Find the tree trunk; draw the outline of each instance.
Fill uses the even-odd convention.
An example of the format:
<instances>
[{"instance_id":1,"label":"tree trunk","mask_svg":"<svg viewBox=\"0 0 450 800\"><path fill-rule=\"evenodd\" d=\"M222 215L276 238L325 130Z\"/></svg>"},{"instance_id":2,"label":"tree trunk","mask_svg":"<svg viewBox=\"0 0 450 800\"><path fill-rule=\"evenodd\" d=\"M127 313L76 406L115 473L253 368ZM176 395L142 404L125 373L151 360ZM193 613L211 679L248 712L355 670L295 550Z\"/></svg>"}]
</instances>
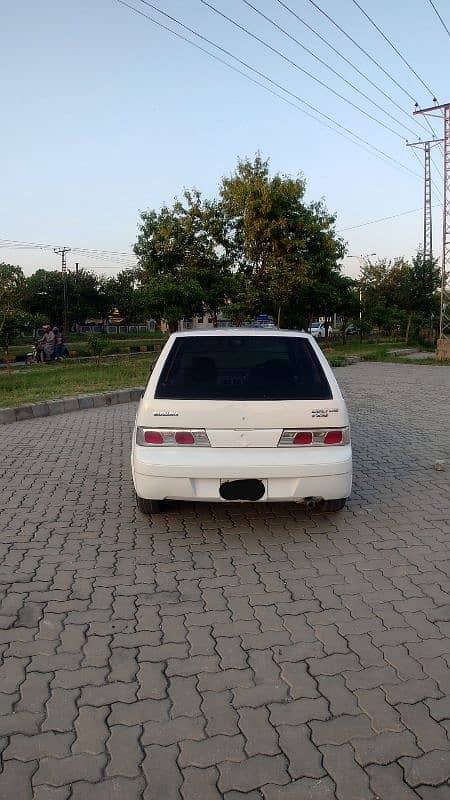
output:
<instances>
[{"instance_id":1,"label":"tree trunk","mask_svg":"<svg viewBox=\"0 0 450 800\"><path fill-rule=\"evenodd\" d=\"M12 374L11 373L11 368L9 358L9 352L8 347L6 347L4 353L5 353L5 357L6 369L8 375Z\"/></svg>"},{"instance_id":2,"label":"tree trunk","mask_svg":"<svg viewBox=\"0 0 450 800\"><path fill-rule=\"evenodd\" d=\"M277 327L280 328L281 320L281 306L278 307L277 323Z\"/></svg>"},{"instance_id":3,"label":"tree trunk","mask_svg":"<svg viewBox=\"0 0 450 800\"><path fill-rule=\"evenodd\" d=\"M405 343L407 344L409 340L410 331L412 320L412 314L411 312L408 316L408 318L405 336Z\"/></svg>"}]
</instances>

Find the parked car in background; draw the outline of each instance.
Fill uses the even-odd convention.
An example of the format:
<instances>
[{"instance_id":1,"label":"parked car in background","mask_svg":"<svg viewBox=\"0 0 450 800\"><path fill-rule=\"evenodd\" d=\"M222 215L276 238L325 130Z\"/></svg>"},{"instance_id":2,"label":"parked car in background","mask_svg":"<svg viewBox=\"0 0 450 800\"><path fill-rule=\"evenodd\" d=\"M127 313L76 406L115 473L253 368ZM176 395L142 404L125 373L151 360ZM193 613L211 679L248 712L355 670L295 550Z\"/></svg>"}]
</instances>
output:
<instances>
[{"instance_id":1,"label":"parked car in background","mask_svg":"<svg viewBox=\"0 0 450 800\"><path fill-rule=\"evenodd\" d=\"M346 328L345 333L347 336L358 335L360 334L361 330L357 325L351 324Z\"/></svg>"},{"instance_id":2,"label":"parked car in background","mask_svg":"<svg viewBox=\"0 0 450 800\"><path fill-rule=\"evenodd\" d=\"M326 331L324 323L318 322L312 322L308 329L308 333L310 333L313 337L317 339L322 338L326 338ZM331 325L328 325L328 336L331 336L333 332Z\"/></svg>"},{"instance_id":3,"label":"parked car in background","mask_svg":"<svg viewBox=\"0 0 450 800\"><path fill-rule=\"evenodd\" d=\"M132 441L131 465L138 508L144 513L157 513L164 499L212 502L291 501L330 511L342 510L352 488L352 456L347 409L332 370L314 339L309 334L292 331L245 329L241 328L173 334L163 349L138 407Z\"/></svg>"}]
</instances>

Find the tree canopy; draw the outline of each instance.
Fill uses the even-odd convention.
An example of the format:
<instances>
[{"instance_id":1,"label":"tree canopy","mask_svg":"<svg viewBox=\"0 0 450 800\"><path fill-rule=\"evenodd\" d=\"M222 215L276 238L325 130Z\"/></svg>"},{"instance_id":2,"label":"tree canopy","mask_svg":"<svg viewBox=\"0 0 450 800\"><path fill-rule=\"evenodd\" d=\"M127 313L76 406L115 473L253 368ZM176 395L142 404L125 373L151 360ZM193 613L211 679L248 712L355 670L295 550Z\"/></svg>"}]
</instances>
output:
<instances>
[{"instance_id":1,"label":"tree canopy","mask_svg":"<svg viewBox=\"0 0 450 800\"><path fill-rule=\"evenodd\" d=\"M139 263L141 283L145 291L149 311L158 317L162 312L161 297L165 299L165 315L172 326L181 317L206 312L215 318L219 308L224 305L231 317L242 318L245 306L249 317L255 312L271 313L278 318L300 316L305 320L313 314L333 312L339 288L348 293L348 288L339 283L338 263L345 251L344 244L334 230L335 217L328 213L322 201L305 203L305 180L277 174L271 177L268 160L257 157L240 161L234 173L222 179L216 199L206 201L197 190L184 193L183 202L177 200L172 207L165 206L159 211L151 210L142 212L135 250ZM334 291L324 309L323 292L320 306L311 307L311 301L318 297L317 286L333 281ZM174 280L181 289L181 303L173 290Z\"/></svg>"},{"instance_id":2,"label":"tree canopy","mask_svg":"<svg viewBox=\"0 0 450 800\"><path fill-rule=\"evenodd\" d=\"M347 247L335 230L336 216L328 211L323 200L306 200L306 178L271 172L269 161L257 155L252 159L241 159L232 173L222 178L213 197L205 197L196 189L187 190L169 206L141 211L134 251L138 262L136 268L124 270L113 277L102 277L89 270L68 271L66 277L70 325L91 318L106 318L115 308L130 323L141 323L151 318L168 323L170 330L176 329L180 319L207 315L217 324L219 311L237 325L250 321L258 314L270 314L284 327L306 328L313 319L324 318L326 328L334 313L341 316L344 330L347 321L358 318L363 329L377 328L384 333L406 333L406 338L439 311L437 293L439 272L436 261L427 262L419 251L410 263L406 258L367 260L363 266L361 279L356 281L342 274L341 265ZM60 271L39 269L26 278L21 269L9 264L0 264L0 326L11 331L24 324L23 314L36 315L60 326L63 320L63 279Z\"/></svg>"}]
</instances>

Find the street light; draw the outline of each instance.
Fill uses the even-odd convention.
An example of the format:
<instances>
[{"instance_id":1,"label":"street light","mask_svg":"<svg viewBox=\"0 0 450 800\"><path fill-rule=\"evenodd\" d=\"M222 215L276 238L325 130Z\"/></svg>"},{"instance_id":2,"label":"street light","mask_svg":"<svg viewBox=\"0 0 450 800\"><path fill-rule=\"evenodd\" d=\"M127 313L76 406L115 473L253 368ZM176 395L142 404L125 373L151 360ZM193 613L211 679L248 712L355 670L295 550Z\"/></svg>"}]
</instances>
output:
<instances>
[{"instance_id":1,"label":"street light","mask_svg":"<svg viewBox=\"0 0 450 800\"><path fill-rule=\"evenodd\" d=\"M358 259L360 267L361 272L363 262L372 256L376 256L376 252L373 253L364 254L356 255L350 254L346 257L350 258L354 258ZM361 307L362 301L362 297L361 276L358 281L359 289L359 299L360 305L359 318L361 322L362 316L362 311Z\"/></svg>"}]
</instances>

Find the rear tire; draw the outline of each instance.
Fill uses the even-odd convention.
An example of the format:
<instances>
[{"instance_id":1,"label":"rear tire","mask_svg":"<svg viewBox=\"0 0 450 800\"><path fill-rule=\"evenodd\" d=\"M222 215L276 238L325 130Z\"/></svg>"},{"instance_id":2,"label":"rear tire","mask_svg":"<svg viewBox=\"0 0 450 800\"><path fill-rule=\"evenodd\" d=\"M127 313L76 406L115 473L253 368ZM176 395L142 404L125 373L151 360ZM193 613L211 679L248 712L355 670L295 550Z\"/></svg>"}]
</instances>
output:
<instances>
[{"instance_id":1,"label":"rear tire","mask_svg":"<svg viewBox=\"0 0 450 800\"><path fill-rule=\"evenodd\" d=\"M161 501L142 498L136 494L136 502L138 510L142 513L146 515L150 515L157 514L161 511L162 505Z\"/></svg>"},{"instance_id":2,"label":"rear tire","mask_svg":"<svg viewBox=\"0 0 450 800\"><path fill-rule=\"evenodd\" d=\"M327 512L336 512L340 511L344 508L346 504L347 498L343 498L339 499L333 499L324 501L321 510Z\"/></svg>"}]
</instances>

